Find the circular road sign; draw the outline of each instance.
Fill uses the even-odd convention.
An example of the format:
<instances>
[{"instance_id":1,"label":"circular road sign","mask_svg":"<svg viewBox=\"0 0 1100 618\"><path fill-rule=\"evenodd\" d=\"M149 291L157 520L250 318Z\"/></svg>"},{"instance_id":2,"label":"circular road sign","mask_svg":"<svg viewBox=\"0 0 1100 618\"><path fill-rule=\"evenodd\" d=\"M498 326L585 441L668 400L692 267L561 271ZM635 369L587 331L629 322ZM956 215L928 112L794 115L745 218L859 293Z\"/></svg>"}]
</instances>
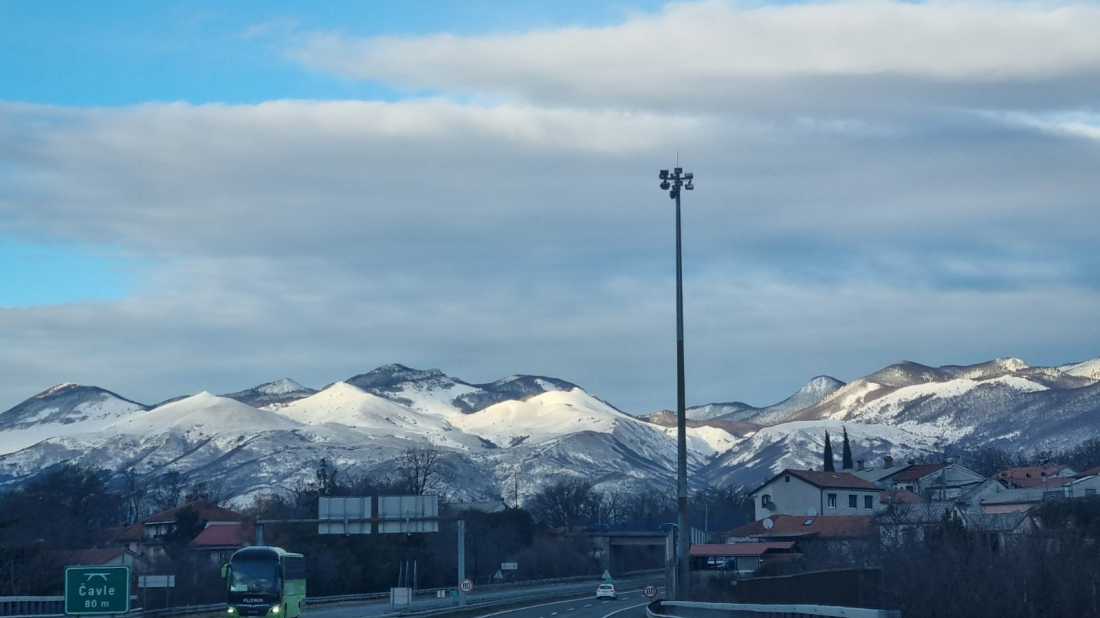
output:
<instances>
[{"instance_id":1,"label":"circular road sign","mask_svg":"<svg viewBox=\"0 0 1100 618\"><path fill-rule=\"evenodd\" d=\"M647 584L643 590L643 594L648 598L652 598L656 596L658 592L657 587L652 584Z\"/></svg>"},{"instance_id":2,"label":"circular road sign","mask_svg":"<svg viewBox=\"0 0 1100 618\"><path fill-rule=\"evenodd\" d=\"M467 593L472 591L473 585L473 581L469 579L464 579L459 583L459 588L462 592Z\"/></svg>"}]
</instances>

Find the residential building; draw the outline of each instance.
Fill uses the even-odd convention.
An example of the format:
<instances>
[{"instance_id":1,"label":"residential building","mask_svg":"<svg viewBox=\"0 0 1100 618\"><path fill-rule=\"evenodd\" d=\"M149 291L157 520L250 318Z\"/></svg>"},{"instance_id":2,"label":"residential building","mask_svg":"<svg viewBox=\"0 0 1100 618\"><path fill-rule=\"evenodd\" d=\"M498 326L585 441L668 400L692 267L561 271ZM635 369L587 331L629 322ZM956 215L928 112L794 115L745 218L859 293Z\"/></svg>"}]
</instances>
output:
<instances>
[{"instance_id":1,"label":"residential building","mask_svg":"<svg viewBox=\"0 0 1100 618\"><path fill-rule=\"evenodd\" d=\"M797 553L794 542L758 542L691 545L690 551L690 570L715 570L734 571L740 574L750 574L767 561Z\"/></svg>"},{"instance_id":2,"label":"residential building","mask_svg":"<svg viewBox=\"0 0 1100 618\"><path fill-rule=\"evenodd\" d=\"M764 483L752 493L756 521L774 515L814 516L827 515L870 515L880 508L880 498L881 488L850 473L842 472L824 472L787 469Z\"/></svg>"},{"instance_id":3,"label":"residential building","mask_svg":"<svg viewBox=\"0 0 1100 618\"><path fill-rule=\"evenodd\" d=\"M797 541L811 539L826 539L837 540L873 537L872 515L863 515L810 516L774 515L730 530L722 534L722 538L728 543L755 542Z\"/></svg>"},{"instance_id":4,"label":"residential building","mask_svg":"<svg viewBox=\"0 0 1100 618\"><path fill-rule=\"evenodd\" d=\"M206 527L221 524L241 524L247 520L244 515L216 505L202 498L147 517L123 530L115 539L116 543L143 558L154 560L166 556L164 548L167 536L176 529L177 519L181 512L188 509L193 510Z\"/></svg>"},{"instance_id":5,"label":"residential building","mask_svg":"<svg viewBox=\"0 0 1100 618\"><path fill-rule=\"evenodd\" d=\"M143 571L147 565L144 560L138 555L124 547L113 547L111 548L98 548L64 551L60 552L62 560L67 566L128 566L134 571Z\"/></svg>"},{"instance_id":6,"label":"residential building","mask_svg":"<svg viewBox=\"0 0 1100 618\"><path fill-rule=\"evenodd\" d=\"M987 478L954 462L940 462L928 464L910 464L889 475L880 478L878 483L887 488L903 489L917 494L930 501L941 501L954 500L974 486L983 482Z\"/></svg>"},{"instance_id":7,"label":"residential building","mask_svg":"<svg viewBox=\"0 0 1100 618\"><path fill-rule=\"evenodd\" d=\"M1078 475L1074 470L1063 464L1047 464L1049 465L1014 467L998 472L993 477L1017 488L1024 488L1050 484L1061 485L1065 480Z\"/></svg>"}]
</instances>

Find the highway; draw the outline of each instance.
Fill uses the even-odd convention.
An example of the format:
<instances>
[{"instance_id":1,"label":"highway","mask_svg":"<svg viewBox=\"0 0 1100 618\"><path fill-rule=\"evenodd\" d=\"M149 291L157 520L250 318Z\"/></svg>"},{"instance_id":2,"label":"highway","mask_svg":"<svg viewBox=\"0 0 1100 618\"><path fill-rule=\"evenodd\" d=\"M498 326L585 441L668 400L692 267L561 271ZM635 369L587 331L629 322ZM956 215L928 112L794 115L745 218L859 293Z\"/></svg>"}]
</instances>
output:
<instances>
[{"instance_id":1,"label":"highway","mask_svg":"<svg viewBox=\"0 0 1100 618\"><path fill-rule=\"evenodd\" d=\"M617 601L595 600L595 589L602 582L594 578L591 582L560 584L544 587L480 592L476 589L466 597L470 609L476 609L477 605L487 602L523 603L523 598L538 594L541 598L529 599L524 607L500 610L490 605L485 607L475 615L481 618L491 616L503 618L603 618L613 615L617 618L637 618L638 614L631 614L629 610L633 608L642 608L648 601L640 589L646 580L626 580L614 582L619 589L619 597ZM363 618L376 616L397 615L397 611L386 600L351 605L310 607L302 614L306 618ZM417 612L450 607L457 607L452 599L420 598L404 611ZM562 598L569 600L547 601Z\"/></svg>"}]
</instances>

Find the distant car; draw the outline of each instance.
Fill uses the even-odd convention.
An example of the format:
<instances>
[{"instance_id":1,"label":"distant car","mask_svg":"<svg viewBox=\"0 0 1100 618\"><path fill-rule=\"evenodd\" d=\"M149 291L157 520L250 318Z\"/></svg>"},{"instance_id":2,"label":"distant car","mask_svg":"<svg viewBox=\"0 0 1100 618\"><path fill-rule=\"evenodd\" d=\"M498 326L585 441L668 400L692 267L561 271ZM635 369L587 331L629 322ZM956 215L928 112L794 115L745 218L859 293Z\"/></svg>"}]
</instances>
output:
<instances>
[{"instance_id":1,"label":"distant car","mask_svg":"<svg viewBox=\"0 0 1100 618\"><path fill-rule=\"evenodd\" d=\"M596 593L596 599L606 599L617 600L617 594L613 584L606 583L598 586Z\"/></svg>"}]
</instances>

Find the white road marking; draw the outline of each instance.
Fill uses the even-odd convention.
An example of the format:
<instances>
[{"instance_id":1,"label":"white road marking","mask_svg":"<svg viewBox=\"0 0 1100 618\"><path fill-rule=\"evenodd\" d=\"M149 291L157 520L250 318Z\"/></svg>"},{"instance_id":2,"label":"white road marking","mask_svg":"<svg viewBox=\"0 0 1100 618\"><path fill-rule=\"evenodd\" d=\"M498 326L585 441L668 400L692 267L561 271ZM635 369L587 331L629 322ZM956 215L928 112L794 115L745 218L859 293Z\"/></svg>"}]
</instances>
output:
<instances>
[{"instance_id":1,"label":"white road marking","mask_svg":"<svg viewBox=\"0 0 1100 618\"><path fill-rule=\"evenodd\" d=\"M585 608L590 607L593 605L591 604L588 604L584 605Z\"/></svg>"},{"instance_id":2,"label":"white road marking","mask_svg":"<svg viewBox=\"0 0 1100 618\"><path fill-rule=\"evenodd\" d=\"M629 606L612 612L604 615L600 618L609 618L615 615L629 610L634 609L648 605L648 602L640 604Z\"/></svg>"}]
</instances>

